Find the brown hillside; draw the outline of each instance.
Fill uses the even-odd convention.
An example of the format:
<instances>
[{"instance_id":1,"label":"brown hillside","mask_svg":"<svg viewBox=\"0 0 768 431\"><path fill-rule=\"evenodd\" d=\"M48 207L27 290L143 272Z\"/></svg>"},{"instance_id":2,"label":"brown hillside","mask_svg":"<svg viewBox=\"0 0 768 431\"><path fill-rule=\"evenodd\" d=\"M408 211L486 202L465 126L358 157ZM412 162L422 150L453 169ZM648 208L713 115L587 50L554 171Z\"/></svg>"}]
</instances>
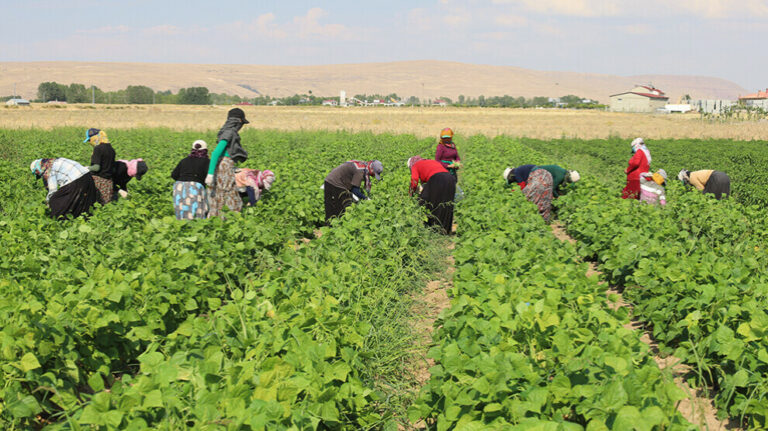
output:
<instances>
[{"instance_id":1,"label":"brown hillside","mask_svg":"<svg viewBox=\"0 0 768 431\"><path fill-rule=\"evenodd\" d=\"M67 84L74 82L97 86L105 90L118 90L130 85L146 85L156 90L177 90L184 87L206 86L211 92L233 94L250 97L260 94L280 97L311 91L316 95L333 96L345 89L348 96L361 93L396 93L401 96L433 97L446 96L455 99L461 94L475 97L479 95L544 96L556 97L568 94L574 94L608 103L608 95L628 90L635 84L651 83L668 93L672 104L683 94L688 94L694 98L724 98L733 99L748 92L735 83L719 78L694 76L650 75L630 77L570 72L550 72L530 70L516 67L479 65L439 61L408 61L403 62L307 66L216 65L188 64L51 62L0 62L0 95L10 95L16 83L17 92L23 97L35 98L38 84L47 80Z\"/></svg>"}]
</instances>

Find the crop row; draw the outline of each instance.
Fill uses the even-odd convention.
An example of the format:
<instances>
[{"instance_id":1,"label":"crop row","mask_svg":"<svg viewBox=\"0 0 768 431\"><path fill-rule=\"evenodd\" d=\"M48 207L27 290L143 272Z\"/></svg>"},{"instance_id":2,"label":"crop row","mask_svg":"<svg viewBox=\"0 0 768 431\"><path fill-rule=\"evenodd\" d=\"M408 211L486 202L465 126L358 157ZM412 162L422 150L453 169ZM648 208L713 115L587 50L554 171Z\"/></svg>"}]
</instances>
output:
<instances>
[{"instance_id":1,"label":"crop row","mask_svg":"<svg viewBox=\"0 0 768 431\"><path fill-rule=\"evenodd\" d=\"M765 249L765 224L761 210L731 201L717 201L697 193L682 195L662 209L634 202L608 198L610 189L595 183L588 183L559 201L559 215L567 223L568 231L581 243L580 254L598 261L611 282L625 287L625 297L635 304L634 315L646 323L667 354L672 352L696 369L697 384L714 386L716 404L738 422L754 428L764 429L768 424L768 282L768 256Z\"/></svg>"},{"instance_id":2,"label":"crop row","mask_svg":"<svg viewBox=\"0 0 768 431\"><path fill-rule=\"evenodd\" d=\"M574 246L557 240L531 204L518 192L512 193L497 180L505 164L527 154L519 144L502 138L490 142L477 138L469 150L464 186L467 193L457 217L460 235L455 253L456 267L451 305L436 323L435 346L429 354L437 363L431 370L432 377L410 410L411 421L423 419L437 429L506 429L514 423L517 429L693 429L676 411L676 403L685 396L667 373L660 371L636 333L622 326L627 320L627 309L614 311L608 306L604 288L595 277L586 277L587 265L578 261Z\"/></svg>"},{"instance_id":3,"label":"crop row","mask_svg":"<svg viewBox=\"0 0 768 431\"><path fill-rule=\"evenodd\" d=\"M0 422L4 428L43 426L76 428L78 424L93 424L108 428L183 427L296 427L363 428L393 422L399 390L394 390L409 354L408 294L434 259L434 240L422 226L422 214L406 195L407 175L401 161L431 144L408 137L389 138L394 146L383 147L373 135L252 133L243 136L251 141L249 166L274 169L279 180L257 207L220 219L183 223L172 219L169 172L197 134L136 130L110 134L120 157L145 157L151 170L140 182L131 181L129 199L97 209L90 219L59 223L45 217L42 188L26 175L29 159L56 155L87 161L87 148L78 145L74 129L49 132L3 131L4 137L18 144L19 150L0 162L2 209L0 244L6 256L0 263ZM351 158L379 158L393 170L374 189L374 199L357 206L341 222L304 246L298 239L312 236L322 221L322 195L319 187L327 168Z\"/></svg>"},{"instance_id":4,"label":"crop row","mask_svg":"<svg viewBox=\"0 0 768 431\"><path fill-rule=\"evenodd\" d=\"M768 173L764 168L768 163L768 155L765 150L765 142L747 142L724 140L676 139L678 140L651 140L647 142L652 155L651 167L654 171L660 168L666 169L671 179L675 179L680 169L694 170L713 169L722 171L730 175L733 197L739 202L746 205L768 206L768 190L764 187L768 180ZM565 139L546 141L530 139L521 139L522 143L534 151L545 154L556 161L582 171L617 186L613 195L618 195L624 180L624 170L631 155L629 141L615 138L604 140L587 140Z\"/></svg>"}]
</instances>

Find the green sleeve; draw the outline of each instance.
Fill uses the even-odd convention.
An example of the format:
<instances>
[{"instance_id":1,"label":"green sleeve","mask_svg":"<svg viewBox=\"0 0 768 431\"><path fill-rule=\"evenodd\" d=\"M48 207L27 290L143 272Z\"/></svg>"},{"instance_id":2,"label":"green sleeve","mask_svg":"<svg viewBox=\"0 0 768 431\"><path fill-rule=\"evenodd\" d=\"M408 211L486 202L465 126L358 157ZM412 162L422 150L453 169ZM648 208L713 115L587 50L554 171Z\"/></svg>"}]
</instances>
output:
<instances>
[{"instance_id":1,"label":"green sleeve","mask_svg":"<svg viewBox=\"0 0 768 431\"><path fill-rule=\"evenodd\" d=\"M227 140L222 140L218 142L217 146L213 152L210 161L208 171L208 175L213 175L221 157L226 154L226 148L228 144Z\"/></svg>"}]
</instances>

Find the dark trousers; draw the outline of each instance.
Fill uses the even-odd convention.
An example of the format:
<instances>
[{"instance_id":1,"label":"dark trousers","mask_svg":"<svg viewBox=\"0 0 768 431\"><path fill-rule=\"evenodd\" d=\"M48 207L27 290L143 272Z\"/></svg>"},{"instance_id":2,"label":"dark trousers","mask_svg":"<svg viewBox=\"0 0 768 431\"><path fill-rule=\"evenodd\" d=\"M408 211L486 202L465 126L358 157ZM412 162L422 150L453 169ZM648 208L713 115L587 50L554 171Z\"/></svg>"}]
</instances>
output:
<instances>
[{"instance_id":1,"label":"dark trousers","mask_svg":"<svg viewBox=\"0 0 768 431\"><path fill-rule=\"evenodd\" d=\"M426 207L430 213L427 224L429 226L439 226L442 233L447 234L452 231L454 204L454 199L456 188L456 178L448 172L441 172L433 175L423 186L423 190L419 197L420 203Z\"/></svg>"},{"instance_id":2,"label":"dark trousers","mask_svg":"<svg viewBox=\"0 0 768 431\"><path fill-rule=\"evenodd\" d=\"M329 224L330 220L335 217L341 217L348 206L351 205L354 200L351 191L337 187L325 181L324 186L325 217L326 224Z\"/></svg>"}]
</instances>

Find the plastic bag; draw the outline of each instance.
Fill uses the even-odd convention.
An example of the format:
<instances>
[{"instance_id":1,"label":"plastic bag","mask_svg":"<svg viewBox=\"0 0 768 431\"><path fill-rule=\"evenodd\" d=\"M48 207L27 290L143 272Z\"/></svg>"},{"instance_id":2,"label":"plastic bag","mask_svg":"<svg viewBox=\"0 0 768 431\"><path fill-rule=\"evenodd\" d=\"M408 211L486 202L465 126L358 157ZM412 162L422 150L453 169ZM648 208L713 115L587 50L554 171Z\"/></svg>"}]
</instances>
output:
<instances>
[{"instance_id":1,"label":"plastic bag","mask_svg":"<svg viewBox=\"0 0 768 431\"><path fill-rule=\"evenodd\" d=\"M462 200L464 197L464 192L462 188L457 184L456 187L454 199L454 202L458 202Z\"/></svg>"}]
</instances>

